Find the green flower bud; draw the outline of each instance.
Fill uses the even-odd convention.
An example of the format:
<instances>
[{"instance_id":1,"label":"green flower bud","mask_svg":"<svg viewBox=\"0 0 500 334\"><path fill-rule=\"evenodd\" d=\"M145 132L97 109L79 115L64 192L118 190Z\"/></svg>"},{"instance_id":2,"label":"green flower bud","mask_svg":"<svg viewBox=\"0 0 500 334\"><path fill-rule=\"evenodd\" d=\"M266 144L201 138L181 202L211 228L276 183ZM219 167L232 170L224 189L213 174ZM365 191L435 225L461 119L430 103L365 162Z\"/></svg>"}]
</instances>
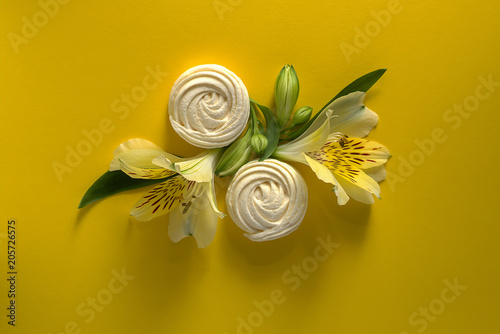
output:
<instances>
[{"instance_id":1,"label":"green flower bud","mask_svg":"<svg viewBox=\"0 0 500 334\"><path fill-rule=\"evenodd\" d=\"M290 117L299 95L299 84L298 77L292 65L285 65L281 70L275 82L275 99L277 110L277 118L280 128L284 128L289 121Z\"/></svg>"},{"instance_id":2,"label":"green flower bud","mask_svg":"<svg viewBox=\"0 0 500 334\"><path fill-rule=\"evenodd\" d=\"M308 106L304 106L304 107L299 108L295 113L292 120L292 124L295 125L303 124L309 120L312 114L312 108Z\"/></svg>"},{"instance_id":3,"label":"green flower bud","mask_svg":"<svg viewBox=\"0 0 500 334\"><path fill-rule=\"evenodd\" d=\"M263 153L266 148L268 144L268 141L266 137L260 133L259 133L252 136L251 141L251 145L254 151L259 155Z\"/></svg>"},{"instance_id":4,"label":"green flower bud","mask_svg":"<svg viewBox=\"0 0 500 334\"><path fill-rule=\"evenodd\" d=\"M234 142L225 150L220 159L215 169L215 174L220 177L230 176L236 173L239 168L249 161L252 153L252 148L250 143L252 131L247 131L247 133L241 138Z\"/></svg>"}]
</instances>

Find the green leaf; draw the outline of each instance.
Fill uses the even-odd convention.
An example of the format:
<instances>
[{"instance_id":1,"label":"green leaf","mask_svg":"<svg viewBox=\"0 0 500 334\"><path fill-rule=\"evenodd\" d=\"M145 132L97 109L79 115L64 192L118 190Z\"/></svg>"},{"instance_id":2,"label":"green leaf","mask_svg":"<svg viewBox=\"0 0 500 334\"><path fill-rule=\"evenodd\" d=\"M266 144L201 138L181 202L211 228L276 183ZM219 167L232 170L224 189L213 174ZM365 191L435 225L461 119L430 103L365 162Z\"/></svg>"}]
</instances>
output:
<instances>
[{"instance_id":1,"label":"green leaf","mask_svg":"<svg viewBox=\"0 0 500 334\"><path fill-rule=\"evenodd\" d=\"M380 79L387 69L378 69L363 76L355 80L347 86L332 99L322 108L318 114L326 108L330 104L335 100L341 97L357 91L366 92Z\"/></svg>"},{"instance_id":2,"label":"green leaf","mask_svg":"<svg viewBox=\"0 0 500 334\"><path fill-rule=\"evenodd\" d=\"M279 140L281 141L290 141L298 137L307 130L312 123L316 118L319 113L317 113L314 117L305 124L299 128L290 133L285 137L281 139Z\"/></svg>"},{"instance_id":3,"label":"green leaf","mask_svg":"<svg viewBox=\"0 0 500 334\"><path fill-rule=\"evenodd\" d=\"M217 164L215 170L215 176L222 177L231 176L235 174L239 168L248 162L252 154L251 140L254 130L254 115L250 113L247 130L243 136L230 144L224 151ZM251 110L253 111L253 106L251 106Z\"/></svg>"},{"instance_id":4,"label":"green leaf","mask_svg":"<svg viewBox=\"0 0 500 334\"><path fill-rule=\"evenodd\" d=\"M262 161L270 157L275 150L278 144L280 132L280 128L277 121L276 116L272 113L270 109L264 106L257 103L253 102L260 109L264 116L266 121L266 130L264 134L268 141L267 146L259 160Z\"/></svg>"},{"instance_id":5,"label":"green leaf","mask_svg":"<svg viewBox=\"0 0 500 334\"><path fill-rule=\"evenodd\" d=\"M282 140L290 141L296 138L306 131L309 127L325 108L329 105L335 100L341 97L357 91L366 92L377 82L386 71L388 69L378 69L363 76L355 80L343 89L332 99L312 118L302 127L292 133L288 136Z\"/></svg>"},{"instance_id":6,"label":"green leaf","mask_svg":"<svg viewBox=\"0 0 500 334\"><path fill-rule=\"evenodd\" d=\"M98 179L92 185L87 191L83 197L78 207L80 209L98 200L115 194L121 192L147 186L162 182L177 175L175 174L165 178L159 179L136 179L132 178L120 170L115 171L108 171L105 173Z\"/></svg>"}]
</instances>

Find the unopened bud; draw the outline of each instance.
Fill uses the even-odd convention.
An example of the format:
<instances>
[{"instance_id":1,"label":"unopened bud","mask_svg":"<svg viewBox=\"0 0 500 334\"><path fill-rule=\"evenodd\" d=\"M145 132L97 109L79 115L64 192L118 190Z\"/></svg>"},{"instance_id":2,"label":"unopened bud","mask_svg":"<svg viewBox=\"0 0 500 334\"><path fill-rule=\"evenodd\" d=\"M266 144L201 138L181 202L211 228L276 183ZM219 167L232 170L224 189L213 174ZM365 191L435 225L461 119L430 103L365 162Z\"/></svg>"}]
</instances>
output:
<instances>
[{"instance_id":1,"label":"unopened bud","mask_svg":"<svg viewBox=\"0 0 500 334\"><path fill-rule=\"evenodd\" d=\"M275 82L275 99L277 110L277 118L280 128L283 128L289 121L290 117L299 95L299 84L298 77L292 65L285 65L281 70Z\"/></svg>"},{"instance_id":2,"label":"unopened bud","mask_svg":"<svg viewBox=\"0 0 500 334\"><path fill-rule=\"evenodd\" d=\"M251 145L254 151L259 155L263 153L266 148L268 144L268 141L266 137L260 133L259 133L252 136L251 141Z\"/></svg>"},{"instance_id":3,"label":"unopened bud","mask_svg":"<svg viewBox=\"0 0 500 334\"><path fill-rule=\"evenodd\" d=\"M250 144L250 130L241 138L234 142L225 150L220 159L217 165L215 170L215 174L220 177L230 176L235 174L239 168L249 161L252 153L252 148Z\"/></svg>"},{"instance_id":4,"label":"unopened bud","mask_svg":"<svg viewBox=\"0 0 500 334\"><path fill-rule=\"evenodd\" d=\"M312 114L312 108L308 106L304 106L304 107L299 108L295 113L292 120L292 124L295 125L303 124L309 120Z\"/></svg>"}]
</instances>

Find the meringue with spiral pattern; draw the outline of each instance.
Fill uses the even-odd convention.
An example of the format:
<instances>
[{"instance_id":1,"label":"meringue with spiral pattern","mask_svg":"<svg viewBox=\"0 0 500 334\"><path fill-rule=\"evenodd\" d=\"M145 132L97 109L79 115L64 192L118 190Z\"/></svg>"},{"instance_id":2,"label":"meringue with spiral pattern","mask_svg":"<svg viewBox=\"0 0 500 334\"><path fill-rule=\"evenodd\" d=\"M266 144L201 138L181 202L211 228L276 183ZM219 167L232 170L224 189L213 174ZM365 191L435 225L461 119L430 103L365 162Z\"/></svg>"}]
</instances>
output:
<instances>
[{"instance_id":1,"label":"meringue with spiral pattern","mask_svg":"<svg viewBox=\"0 0 500 334\"><path fill-rule=\"evenodd\" d=\"M307 207L308 194L306 182L296 169L284 162L273 159L267 159L263 161L251 161L239 169L232 180L227 191L226 198L227 209L232 220L245 232L245 236L254 241L266 241L280 238L289 234L297 229L303 220Z\"/></svg>"},{"instance_id":2,"label":"meringue with spiral pattern","mask_svg":"<svg viewBox=\"0 0 500 334\"><path fill-rule=\"evenodd\" d=\"M248 92L241 79L232 72L224 67L219 65L208 64L194 67L183 73L175 82L170 94L168 108L173 129L185 140L195 146L208 149L224 147L236 140L246 126L250 113L250 105Z\"/></svg>"}]
</instances>

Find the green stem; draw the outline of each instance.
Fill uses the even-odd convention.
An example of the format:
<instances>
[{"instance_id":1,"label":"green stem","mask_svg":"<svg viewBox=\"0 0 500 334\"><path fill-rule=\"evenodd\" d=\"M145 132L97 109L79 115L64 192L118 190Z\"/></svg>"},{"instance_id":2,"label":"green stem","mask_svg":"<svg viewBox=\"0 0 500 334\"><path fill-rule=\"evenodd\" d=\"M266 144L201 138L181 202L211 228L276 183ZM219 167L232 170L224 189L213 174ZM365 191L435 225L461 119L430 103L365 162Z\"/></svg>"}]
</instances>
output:
<instances>
[{"instance_id":1,"label":"green stem","mask_svg":"<svg viewBox=\"0 0 500 334\"><path fill-rule=\"evenodd\" d=\"M253 103L251 103L251 117L249 127L250 130L250 127L253 127L253 132L252 134L258 133L260 132L258 128L258 122L254 106L253 107Z\"/></svg>"}]
</instances>

